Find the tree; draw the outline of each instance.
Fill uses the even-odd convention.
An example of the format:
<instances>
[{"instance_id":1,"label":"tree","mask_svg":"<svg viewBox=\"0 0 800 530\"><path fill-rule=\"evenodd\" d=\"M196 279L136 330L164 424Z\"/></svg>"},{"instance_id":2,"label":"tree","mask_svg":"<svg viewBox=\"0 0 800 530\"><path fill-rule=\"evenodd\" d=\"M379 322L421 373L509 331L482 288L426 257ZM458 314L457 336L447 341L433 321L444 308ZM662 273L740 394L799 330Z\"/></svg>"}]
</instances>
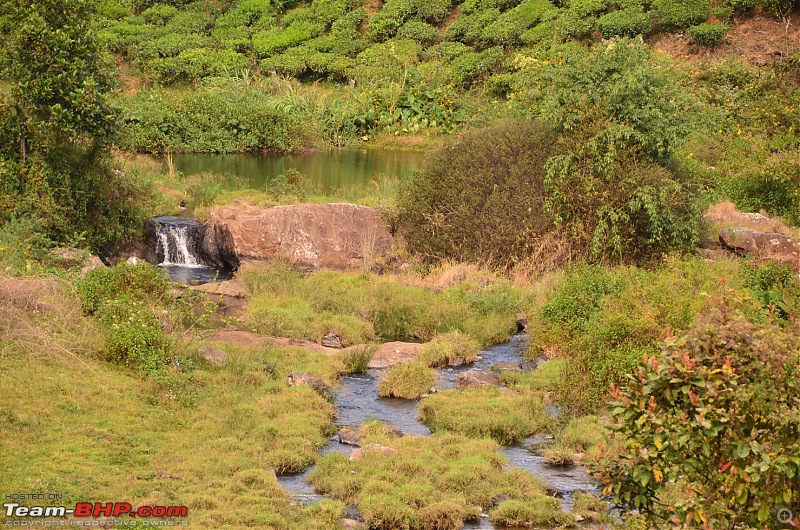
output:
<instances>
[{"instance_id":1,"label":"tree","mask_svg":"<svg viewBox=\"0 0 800 530\"><path fill-rule=\"evenodd\" d=\"M44 219L52 236L59 241L83 235L96 245L117 237L129 226L134 210L129 201L133 188L112 171L107 148L113 140L116 129L116 114L108 99L114 81L109 61L101 51L92 28L95 6L90 0L0 0L0 16L4 22L4 47L2 51L2 76L11 83L9 93L4 95L0 112L0 176L3 190L14 198L1 205L0 221L16 216L29 216Z\"/></svg>"}]
</instances>

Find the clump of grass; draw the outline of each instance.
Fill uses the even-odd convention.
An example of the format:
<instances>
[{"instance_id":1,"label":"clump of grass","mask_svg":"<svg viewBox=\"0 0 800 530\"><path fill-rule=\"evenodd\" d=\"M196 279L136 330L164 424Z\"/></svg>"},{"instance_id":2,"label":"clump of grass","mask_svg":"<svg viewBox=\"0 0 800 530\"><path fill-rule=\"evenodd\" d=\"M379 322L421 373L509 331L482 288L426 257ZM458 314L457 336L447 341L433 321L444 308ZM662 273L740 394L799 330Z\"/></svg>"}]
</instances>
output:
<instances>
[{"instance_id":1,"label":"clump of grass","mask_svg":"<svg viewBox=\"0 0 800 530\"><path fill-rule=\"evenodd\" d=\"M386 455L379 451L368 452L361 458L352 462L343 454L331 453L321 457L309 479L318 491L348 504L357 506L360 515L374 528L419 528L427 530L461 528L465 520L477 519L481 512L491 508L493 496L504 495L523 502L546 497L544 487L530 475L518 469L505 471L506 460L494 442L484 439L478 440L447 433L436 433L428 437L407 436L399 438L388 436L374 425L370 429L362 425L362 432L372 432L363 443L379 443L395 449L396 453Z\"/></svg>"},{"instance_id":2,"label":"clump of grass","mask_svg":"<svg viewBox=\"0 0 800 530\"><path fill-rule=\"evenodd\" d=\"M573 496L573 512L583 517L585 520L603 523L611 522L612 518L608 513L608 503L602 499L592 494L576 491Z\"/></svg>"},{"instance_id":3,"label":"clump of grass","mask_svg":"<svg viewBox=\"0 0 800 530\"><path fill-rule=\"evenodd\" d=\"M572 449L561 444L556 444L543 450L543 457L546 464L553 466L571 466L575 464L575 451Z\"/></svg>"},{"instance_id":4,"label":"clump of grass","mask_svg":"<svg viewBox=\"0 0 800 530\"><path fill-rule=\"evenodd\" d=\"M422 420L434 431L449 431L475 438L490 438L504 445L511 444L533 433L548 427L551 421L546 413L544 403L539 396L528 393L516 393L492 387L479 387L460 390L446 390L425 399L420 406L419 413Z\"/></svg>"},{"instance_id":5,"label":"clump of grass","mask_svg":"<svg viewBox=\"0 0 800 530\"><path fill-rule=\"evenodd\" d=\"M286 265L273 263L267 265L242 267L240 275L252 294L245 317L247 323L259 332L319 341L325 333L336 331L349 345L376 339L385 340L430 340L437 335L457 331L483 345L506 341L515 328L517 307L522 295L506 282L498 281L489 285L474 284L469 279L439 292L429 288L404 285L398 278L365 273L357 274L323 270L306 277Z\"/></svg>"},{"instance_id":6,"label":"clump of grass","mask_svg":"<svg viewBox=\"0 0 800 530\"><path fill-rule=\"evenodd\" d=\"M572 525L576 522L574 515L559 510L560 500L547 496L542 496L528 501L507 500L502 502L490 512L490 519L494 524L513 527L552 525Z\"/></svg>"},{"instance_id":7,"label":"clump of grass","mask_svg":"<svg viewBox=\"0 0 800 530\"><path fill-rule=\"evenodd\" d=\"M525 371L504 371L499 374L500 379L507 385L512 388L520 390L528 389L528 390L549 392L558 390L563 383L563 371L567 366L567 360L562 358L555 358L539 364L536 369Z\"/></svg>"},{"instance_id":8,"label":"clump of grass","mask_svg":"<svg viewBox=\"0 0 800 530\"><path fill-rule=\"evenodd\" d=\"M594 451L600 443L604 441L606 436L606 430L597 416L586 416L570 419L555 436L555 444L543 450L543 455L546 463L559 466L574 464L578 453L588 454Z\"/></svg>"},{"instance_id":9,"label":"clump of grass","mask_svg":"<svg viewBox=\"0 0 800 530\"><path fill-rule=\"evenodd\" d=\"M477 341L459 331L454 331L447 333L435 336L432 340L424 345L419 357L421 361L432 367L442 367L457 359L462 359L465 364L471 364L477 356L480 346Z\"/></svg>"},{"instance_id":10,"label":"clump of grass","mask_svg":"<svg viewBox=\"0 0 800 530\"><path fill-rule=\"evenodd\" d=\"M376 347L371 345L365 345L363 346L355 347L341 356L344 364L344 374L362 374L366 372L370 362L376 350Z\"/></svg>"},{"instance_id":11,"label":"clump of grass","mask_svg":"<svg viewBox=\"0 0 800 530\"><path fill-rule=\"evenodd\" d=\"M383 397L393 397L405 399L417 399L429 392L436 378L435 372L429 368L425 362L417 361L411 361L394 367L388 371L379 384L378 389L379 395Z\"/></svg>"}]
</instances>

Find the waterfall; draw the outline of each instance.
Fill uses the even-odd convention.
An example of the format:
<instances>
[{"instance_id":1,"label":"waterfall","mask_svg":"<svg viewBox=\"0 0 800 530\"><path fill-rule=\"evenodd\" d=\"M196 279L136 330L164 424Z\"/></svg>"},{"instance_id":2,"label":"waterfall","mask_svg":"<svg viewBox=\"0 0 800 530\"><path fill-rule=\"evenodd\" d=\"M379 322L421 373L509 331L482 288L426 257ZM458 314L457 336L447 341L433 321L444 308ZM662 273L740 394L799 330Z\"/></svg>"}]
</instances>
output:
<instances>
[{"instance_id":1,"label":"waterfall","mask_svg":"<svg viewBox=\"0 0 800 530\"><path fill-rule=\"evenodd\" d=\"M184 219L160 218L156 227L157 247L156 252L161 265L178 265L188 267L203 266L194 251L196 234L199 225L193 221Z\"/></svg>"}]
</instances>

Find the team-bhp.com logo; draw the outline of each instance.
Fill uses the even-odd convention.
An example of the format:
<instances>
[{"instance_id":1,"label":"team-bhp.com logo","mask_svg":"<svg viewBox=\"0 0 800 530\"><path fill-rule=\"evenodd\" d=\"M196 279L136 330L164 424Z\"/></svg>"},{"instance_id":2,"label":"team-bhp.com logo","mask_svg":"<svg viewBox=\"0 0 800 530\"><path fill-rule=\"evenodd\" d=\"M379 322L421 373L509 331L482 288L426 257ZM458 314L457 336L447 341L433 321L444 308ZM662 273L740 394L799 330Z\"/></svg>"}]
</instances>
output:
<instances>
[{"instance_id":1,"label":"team-bhp.com logo","mask_svg":"<svg viewBox=\"0 0 800 530\"><path fill-rule=\"evenodd\" d=\"M134 518L152 518L157 520L141 521L141 526L188 526L188 521L184 520L188 514L188 506L142 506L135 508L130 503L124 502L95 503L83 502L77 503L73 509L65 506L24 506L17 502L3 502L4 516L10 519L6 521L6 526L20 526L24 527L41 526L102 526L106 527L117 526L140 526ZM50 518L50 524L31 524L38 522L30 518ZM95 521L99 518L111 518L103 521ZM83 519L94 519L89 521Z\"/></svg>"}]
</instances>

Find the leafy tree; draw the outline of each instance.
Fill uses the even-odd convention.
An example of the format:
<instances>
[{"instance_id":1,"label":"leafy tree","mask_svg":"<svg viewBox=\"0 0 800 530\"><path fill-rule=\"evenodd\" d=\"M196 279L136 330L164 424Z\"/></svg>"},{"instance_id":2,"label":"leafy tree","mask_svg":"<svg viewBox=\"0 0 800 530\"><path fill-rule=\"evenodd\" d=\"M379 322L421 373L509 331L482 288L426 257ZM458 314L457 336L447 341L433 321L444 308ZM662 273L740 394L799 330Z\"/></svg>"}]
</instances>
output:
<instances>
[{"instance_id":1,"label":"leafy tree","mask_svg":"<svg viewBox=\"0 0 800 530\"><path fill-rule=\"evenodd\" d=\"M83 235L92 243L99 244L120 235L137 215L127 199L138 191L120 180L120 176L111 171L107 150L116 130L116 115L107 98L113 82L110 68L97 43L92 26L96 3L86 0L1 0L0 15L7 20L2 59L2 75L11 85L0 106L0 155L4 190L14 197L2 212L6 219L12 216L31 216L45 219L52 236L61 241Z\"/></svg>"},{"instance_id":2,"label":"leafy tree","mask_svg":"<svg viewBox=\"0 0 800 530\"><path fill-rule=\"evenodd\" d=\"M613 430L620 435L621 446L601 457L595 466L618 505L639 510L653 524L669 521L677 527L728 528L774 528L778 509L797 506L800 499L800 445L796 444L800 433L800 352L797 327L784 328L770 323L751 323L740 312L741 302L723 296L684 338L668 340L663 357L646 358L627 387L612 392Z\"/></svg>"}]
</instances>

